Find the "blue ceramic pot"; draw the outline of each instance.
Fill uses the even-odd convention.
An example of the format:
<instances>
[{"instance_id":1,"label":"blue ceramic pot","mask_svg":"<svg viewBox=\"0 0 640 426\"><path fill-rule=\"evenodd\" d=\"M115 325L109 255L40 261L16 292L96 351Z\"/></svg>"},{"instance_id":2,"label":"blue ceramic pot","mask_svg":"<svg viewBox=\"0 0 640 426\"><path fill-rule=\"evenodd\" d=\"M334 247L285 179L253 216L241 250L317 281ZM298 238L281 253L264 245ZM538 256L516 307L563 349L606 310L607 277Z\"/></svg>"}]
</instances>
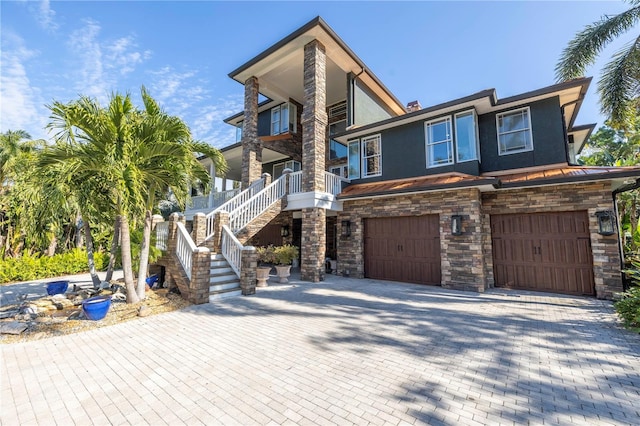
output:
<instances>
[{"instance_id":1,"label":"blue ceramic pot","mask_svg":"<svg viewBox=\"0 0 640 426\"><path fill-rule=\"evenodd\" d=\"M99 320L103 319L106 315L110 307L111 303L111 296L97 296L84 300L82 303L82 309L86 317L91 320Z\"/></svg>"},{"instance_id":2,"label":"blue ceramic pot","mask_svg":"<svg viewBox=\"0 0 640 426\"><path fill-rule=\"evenodd\" d=\"M68 288L69 281L55 281L53 282L49 282L47 285L47 294L49 295L62 294L66 292Z\"/></svg>"}]
</instances>

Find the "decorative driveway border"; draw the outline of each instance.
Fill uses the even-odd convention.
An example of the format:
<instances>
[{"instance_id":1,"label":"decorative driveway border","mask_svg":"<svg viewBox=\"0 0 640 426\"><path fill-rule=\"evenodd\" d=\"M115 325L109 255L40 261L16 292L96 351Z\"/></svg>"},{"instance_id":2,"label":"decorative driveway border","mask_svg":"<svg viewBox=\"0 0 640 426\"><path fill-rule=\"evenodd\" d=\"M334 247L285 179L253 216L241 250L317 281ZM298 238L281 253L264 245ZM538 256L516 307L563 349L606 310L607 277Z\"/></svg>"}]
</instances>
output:
<instances>
[{"instance_id":1,"label":"decorative driveway border","mask_svg":"<svg viewBox=\"0 0 640 426\"><path fill-rule=\"evenodd\" d=\"M56 424L364 424L564 424L640 424L640 336L620 328L609 301L531 292L492 290L484 294L450 291L435 287L327 276L327 281L317 284L292 281L291 285L270 287L251 297L238 297L78 334L19 344L2 344L0 419L1 425Z\"/></svg>"}]
</instances>

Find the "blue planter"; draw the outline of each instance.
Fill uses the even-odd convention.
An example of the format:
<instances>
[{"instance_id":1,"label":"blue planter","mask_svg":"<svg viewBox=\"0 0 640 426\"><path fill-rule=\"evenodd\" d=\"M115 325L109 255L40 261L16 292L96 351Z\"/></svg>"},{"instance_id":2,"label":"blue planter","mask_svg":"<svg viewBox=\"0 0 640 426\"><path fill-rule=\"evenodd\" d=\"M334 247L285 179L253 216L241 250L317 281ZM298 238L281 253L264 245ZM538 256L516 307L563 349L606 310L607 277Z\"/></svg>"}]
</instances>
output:
<instances>
[{"instance_id":1,"label":"blue planter","mask_svg":"<svg viewBox=\"0 0 640 426\"><path fill-rule=\"evenodd\" d=\"M99 320L103 319L106 315L110 307L111 303L111 296L98 296L87 299L82 302L82 309L86 317L91 320Z\"/></svg>"},{"instance_id":2,"label":"blue planter","mask_svg":"<svg viewBox=\"0 0 640 426\"><path fill-rule=\"evenodd\" d=\"M158 281L159 277L159 276L154 274L146 278L146 282L150 288L154 286L154 284Z\"/></svg>"},{"instance_id":3,"label":"blue planter","mask_svg":"<svg viewBox=\"0 0 640 426\"><path fill-rule=\"evenodd\" d=\"M53 282L49 282L47 285L47 295L63 294L67 291L68 287L69 281L55 281Z\"/></svg>"}]
</instances>

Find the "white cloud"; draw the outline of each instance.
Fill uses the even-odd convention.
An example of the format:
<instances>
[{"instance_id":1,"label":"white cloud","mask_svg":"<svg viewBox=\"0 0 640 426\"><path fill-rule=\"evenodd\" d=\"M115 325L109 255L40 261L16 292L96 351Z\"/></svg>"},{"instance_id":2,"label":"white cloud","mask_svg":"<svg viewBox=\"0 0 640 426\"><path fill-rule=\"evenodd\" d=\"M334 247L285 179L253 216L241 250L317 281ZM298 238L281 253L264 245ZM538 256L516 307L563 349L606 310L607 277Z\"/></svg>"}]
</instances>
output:
<instances>
[{"instance_id":1,"label":"white cloud","mask_svg":"<svg viewBox=\"0 0 640 426\"><path fill-rule=\"evenodd\" d=\"M90 19L84 20L84 26L70 34L69 45L72 54L76 56L77 82L75 88L78 93L96 98L101 102L106 102L110 93L118 89L118 79L134 71L136 67L151 57L151 51L137 51L138 47L133 36L127 36L119 38L112 42L100 39L101 26L97 21Z\"/></svg>"},{"instance_id":2,"label":"white cloud","mask_svg":"<svg viewBox=\"0 0 640 426\"><path fill-rule=\"evenodd\" d=\"M2 38L2 45L1 60L2 72L0 76L0 103L1 131L12 130L25 130L35 138L46 138L45 128L47 115L41 97L40 91L32 85L25 65L28 61L36 56L38 52L26 48L23 41L19 36L5 31Z\"/></svg>"},{"instance_id":3,"label":"white cloud","mask_svg":"<svg viewBox=\"0 0 640 426\"><path fill-rule=\"evenodd\" d=\"M51 7L49 0L42 0L36 7L32 7L31 10L33 10L35 14L35 18L41 27L47 30L52 32L56 31L59 27L58 23L55 21L55 17L56 13Z\"/></svg>"},{"instance_id":4,"label":"white cloud","mask_svg":"<svg viewBox=\"0 0 640 426\"><path fill-rule=\"evenodd\" d=\"M235 128L230 125L223 122L223 120L243 110L243 94L228 97L217 99L214 103L199 110L192 122L192 131L195 138L207 142L213 146L220 148L231 144L235 142Z\"/></svg>"}]
</instances>

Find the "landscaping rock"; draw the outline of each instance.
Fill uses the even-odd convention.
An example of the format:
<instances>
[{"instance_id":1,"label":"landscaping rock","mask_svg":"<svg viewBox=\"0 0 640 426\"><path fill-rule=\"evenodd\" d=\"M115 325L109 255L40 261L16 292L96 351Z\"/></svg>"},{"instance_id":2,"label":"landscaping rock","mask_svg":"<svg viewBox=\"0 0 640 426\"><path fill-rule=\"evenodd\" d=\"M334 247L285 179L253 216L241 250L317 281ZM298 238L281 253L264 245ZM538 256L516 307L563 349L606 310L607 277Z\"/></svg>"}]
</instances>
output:
<instances>
[{"instance_id":1,"label":"landscaping rock","mask_svg":"<svg viewBox=\"0 0 640 426\"><path fill-rule=\"evenodd\" d=\"M10 322L4 322L0 323L0 334L7 334L18 335L28 328L28 324L24 322L16 321Z\"/></svg>"},{"instance_id":2,"label":"landscaping rock","mask_svg":"<svg viewBox=\"0 0 640 426\"><path fill-rule=\"evenodd\" d=\"M138 312L138 316L141 317L145 317L149 316L152 312L151 311L147 306L143 305L139 308Z\"/></svg>"}]
</instances>

